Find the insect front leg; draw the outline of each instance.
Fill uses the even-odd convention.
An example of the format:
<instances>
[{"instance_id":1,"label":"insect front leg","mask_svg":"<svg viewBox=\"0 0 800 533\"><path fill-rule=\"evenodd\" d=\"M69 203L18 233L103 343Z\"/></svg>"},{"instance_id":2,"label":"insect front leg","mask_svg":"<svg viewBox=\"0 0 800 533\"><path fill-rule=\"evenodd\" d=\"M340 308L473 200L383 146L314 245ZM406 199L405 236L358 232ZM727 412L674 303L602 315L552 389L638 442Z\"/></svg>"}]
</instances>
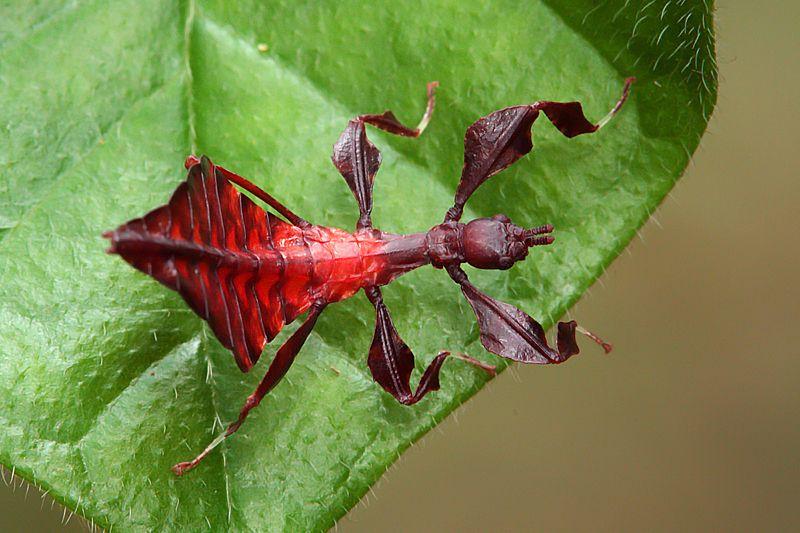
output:
<instances>
[{"instance_id":1,"label":"insect front leg","mask_svg":"<svg viewBox=\"0 0 800 533\"><path fill-rule=\"evenodd\" d=\"M580 102L567 102L539 101L532 104L504 108L479 119L467 129L464 142L464 162L461 179L456 191L454 205L446 212L445 221L459 221L462 215L465 203L480 185L530 152L533 147L531 127L542 112L563 135L569 138L595 132L607 124L620 109L628 97L631 85L636 79L627 78L623 87L622 95L608 114L595 124L586 119Z\"/></svg>"},{"instance_id":2,"label":"insect front leg","mask_svg":"<svg viewBox=\"0 0 800 533\"><path fill-rule=\"evenodd\" d=\"M458 266L449 266L446 271L459 286L473 310L478 321L481 342L488 351L505 358L524 363L541 364L561 364L580 352L576 340L576 331L586 335L603 348L606 353L611 352L612 346L590 332L578 326L575 321L558 322L556 346L552 347L548 344L543 327L534 319L516 307L494 299L476 288L468 279L465 272Z\"/></svg>"},{"instance_id":3,"label":"insect front leg","mask_svg":"<svg viewBox=\"0 0 800 533\"><path fill-rule=\"evenodd\" d=\"M213 440L197 457L190 461L178 463L172 467L173 472L179 476L194 468L217 446L226 438L236 432L245 420L251 410L258 406L265 395L271 391L285 375L315 325L317 319L326 305L324 301L317 301L312 307L303 323L278 350L265 375L254 392L249 396L241 409L237 420L230 424L225 431Z\"/></svg>"}]
</instances>

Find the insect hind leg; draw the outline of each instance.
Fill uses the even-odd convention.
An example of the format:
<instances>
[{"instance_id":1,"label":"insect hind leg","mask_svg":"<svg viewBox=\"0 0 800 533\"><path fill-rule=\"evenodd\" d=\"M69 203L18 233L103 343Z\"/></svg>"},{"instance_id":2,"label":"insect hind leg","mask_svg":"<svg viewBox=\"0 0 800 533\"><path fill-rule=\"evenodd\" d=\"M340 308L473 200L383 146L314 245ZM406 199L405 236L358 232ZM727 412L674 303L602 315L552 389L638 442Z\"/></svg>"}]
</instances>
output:
<instances>
[{"instance_id":1,"label":"insect hind leg","mask_svg":"<svg viewBox=\"0 0 800 533\"><path fill-rule=\"evenodd\" d=\"M482 370L492 377L496 376L496 366L485 363L475 358L464 353L451 353L452 357L454 357L470 364Z\"/></svg>"},{"instance_id":2,"label":"insect hind leg","mask_svg":"<svg viewBox=\"0 0 800 533\"><path fill-rule=\"evenodd\" d=\"M381 114L366 114L358 116L355 120L361 122L369 124L377 128L396 135L410 137L419 137L429 124L432 116L435 104L435 91L439 84L436 80L427 84L427 102L426 109L418 125L414 128L407 127L399 121L392 111L386 111Z\"/></svg>"},{"instance_id":3,"label":"insect hind leg","mask_svg":"<svg viewBox=\"0 0 800 533\"><path fill-rule=\"evenodd\" d=\"M312 225L309 222L297 215L267 192L245 178L222 167L215 165L216 170L218 170L226 180L235 184L247 191L271 207L293 225L300 227L308 227ZM200 160L194 155L188 155L185 160L184 165L187 170L200 163L204 156Z\"/></svg>"},{"instance_id":4,"label":"insect hind leg","mask_svg":"<svg viewBox=\"0 0 800 533\"><path fill-rule=\"evenodd\" d=\"M278 350L265 375L254 392L248 397L240 411L238 418L228 426L224 432L219 435L196 457L190 461L181 462L174 465L172 469L175 474L179 476L194 468L221 443L240 428L252 409L258 406L263 398L275 387L287 372L314 326L318 317L326 305L324 302L317 302L312 307L304 322Z\"/></svg>"}]
</instances>

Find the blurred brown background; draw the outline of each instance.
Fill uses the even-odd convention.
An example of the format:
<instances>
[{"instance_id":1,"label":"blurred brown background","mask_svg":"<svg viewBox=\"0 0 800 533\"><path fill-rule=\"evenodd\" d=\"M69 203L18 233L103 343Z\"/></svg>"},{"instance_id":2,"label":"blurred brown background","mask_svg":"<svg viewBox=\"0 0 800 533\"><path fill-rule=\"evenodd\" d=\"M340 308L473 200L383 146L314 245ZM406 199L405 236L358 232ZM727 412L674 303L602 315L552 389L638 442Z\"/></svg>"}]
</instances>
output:
<instances>
[{"instance_id":1,"label":"blurred brown background","mask_svg":"<svg viewBox=\"0 0 800 533\"><path fill-rule=\"evenodd\" d=\"M570 315L614 341L617 350L608 358L584 342L584 355L562 367L516 367L505 373L410 450L338 527L344 531L800 531L800 312L800 235L799 109L800 2L718 1L717 26L721 87L718 105L706 136L683 180L633 243ZM13 490L0 486L0 531L86 530L76 517L63 529L61 509L21 486Z\"/></svg>"}]
</instances>

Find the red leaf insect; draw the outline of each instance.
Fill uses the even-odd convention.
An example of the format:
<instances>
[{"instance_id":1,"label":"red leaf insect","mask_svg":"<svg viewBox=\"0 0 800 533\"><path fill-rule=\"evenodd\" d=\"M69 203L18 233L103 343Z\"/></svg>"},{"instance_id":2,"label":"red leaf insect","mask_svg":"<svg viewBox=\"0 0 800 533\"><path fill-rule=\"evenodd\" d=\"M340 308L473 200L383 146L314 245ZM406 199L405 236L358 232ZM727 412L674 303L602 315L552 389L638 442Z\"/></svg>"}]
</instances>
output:
<instances>
[{"instance_id":1,"label":"red leaf insect","mask_svg":"<svg viewBox=\"0 0 800 533\"><path fill-rule=\"evenodd\" d=\"M464 164L453 207L448 210L442 223L427 231L403 236L375 230L371 223L373 179L381 163L380 151L366 137L366 124L400 136L418 137L431 119L437 82L427 85L427 108L419 125L412 129L402 124L390 110L378 115L361 115L350 121L334 146L332 160L356 198L360 212L355 232L311 224L291 211L257 186L203 157L188 156L185 163L189 173L166 204L103 235L112 242L108 252L118 254L128 263L181 294L190 307L208 323L221 344L232 351L240 370L248 372L258 360L263 349L285 325L307 312L303 323L278 350L258 388L248 397L235 421L193 460L172 467L177 476L193 468L221 441L238 430L248 414L285 375L325 307L363 291L376 310L376 326L367 361L374 379L402 404L413 405L439 386L439 372L449 352L441 351L428 366L414 392L409 385L415 357L394 326L379 289L402 274L427 264L445 270L460 287L477 317L482 345L492 353L519 362L541 364L561 363L579 352L575 337L576 328L610 350L610 346L588 332L579 329L574 321L558 323L556 348L549 346L541 324L516 307L493 299L473 286L460 266L463 262L482 269L507 269L527 256L528 248L553 243L551 224L523 230L503 214L460 223L465 202L482 183L532 150L531 128L541 111L566 138L597 131L622 107L634 79L628 78L619 101L604 119L595 125L585 118L580 104L545 101L502 109L478 120L466 131ZM260 208L233 185L243 188L275 210L283 219ZM494 368L466 356L460 358L491 372Z\"/></svg>"}]
</instances>

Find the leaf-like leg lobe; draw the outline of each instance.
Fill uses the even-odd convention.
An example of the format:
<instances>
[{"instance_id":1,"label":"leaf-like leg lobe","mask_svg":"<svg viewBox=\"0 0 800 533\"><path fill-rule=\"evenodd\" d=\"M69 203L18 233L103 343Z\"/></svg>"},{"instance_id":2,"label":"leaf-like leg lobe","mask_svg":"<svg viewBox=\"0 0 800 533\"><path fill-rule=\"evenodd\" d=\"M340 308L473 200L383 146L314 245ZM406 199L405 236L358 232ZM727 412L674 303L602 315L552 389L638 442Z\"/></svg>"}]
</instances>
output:
<instances>
[{"instance_id":1,"label":"leaf-like leg lobe","mask_svg":"<svg viewBox=\"0 0 800 533\"><path fill-rule=\"evenodd\" d=\"M455 266L447 269L451 277L460 285L478 320L481 342L488 351L509 359L525 363L542 364L561 363L580 352L575 337L577 325L575 321L563 322L558 323L557 342L557 349L550 348L543 327L534 319L516 307L494 299L482 292L469 282L466 275L460 267Z\"/></svg>"},{"instance_id":2,"label":"leaf-like leg lobe","mask_svg":"<svg viewBox=\"0 0 800 533\"><path fill-rule=\"evenodd\" d=\"M414 354L397 333L378 287L369 287L364 290L376 310L376 327L368 358L368 365L375 380L389 393L404 405L412 405L418 402L429 392L440 389L439 373L450 352L441 350L425 370L415 391L411 393L410 379L414 366ZM488 372L492 368L466 356L460 358Z\"/></svg>"},{"instance_id":3,"label":"leaf-like leg lobe","mask_svg":"<svg viewBox=\"0 0 800 533\"><path fill-rule=\"evenodd\" d=\"M438 82L430 82L427 88L428 99L425 113L417 128L410 128L399 121L392 111L386 111L381 114L369 114L361 115L349 121L347 126L333 147L332 162L342 175L350 188L359 206L360 215L357 225L358 229L372 227L371 216L373 204L372 196L374 177L381 164L381 153L367 138L365 124L369 124L392 134L410 137L418 137L429 122L434 106L434 92Z\"/></svg>"},{"instance_id":4,"label":"leaf-like leg lobe","mask_svg":"<svg viewBox=\"0 0 800 533\"><path fill-rule=\"evenodd\" d=\"M459 220L463 212L463 208L468 199L481 184L506 168L531 151L533 146L531 128L541 112L551 121L562 134L569 138L594 132L607 123L619 110L626 100L634 78L627 78L625 82L622 95L607 116L595 125L585 117L580 102L566 102L540 101L529 105L513 106L499 110L479 119L467 129L464 142L464 163L460 182L456 191L454 205L448 210L444 221Z\"/></svg>"}]
</instances>

